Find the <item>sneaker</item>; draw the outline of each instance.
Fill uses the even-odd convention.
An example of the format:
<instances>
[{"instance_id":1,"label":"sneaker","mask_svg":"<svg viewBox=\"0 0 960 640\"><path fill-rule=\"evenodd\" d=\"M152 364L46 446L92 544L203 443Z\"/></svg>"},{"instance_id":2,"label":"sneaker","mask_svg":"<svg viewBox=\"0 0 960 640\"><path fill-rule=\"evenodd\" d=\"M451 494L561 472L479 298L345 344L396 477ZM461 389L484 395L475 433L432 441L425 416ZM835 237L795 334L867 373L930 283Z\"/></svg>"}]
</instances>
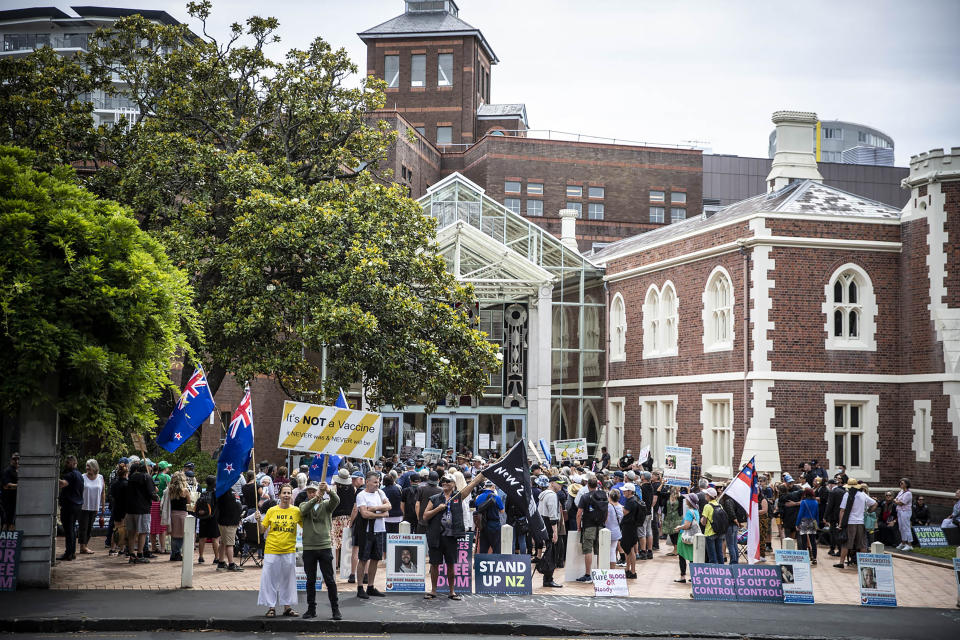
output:
<instances>
[{"instance_id":1,"label":"sneaker","mask_svg":"<svg viewBox=\"0 0 960 640\"><path fill-rule=\"evenodd\" d=\"M353 574L351 573L348 578L347 582L351 584L356 583L356 579L355 574Z\"/></svg>"},{"instance_id":2,"label":"sneaker","mask_svg":"<svg viewBox=\"0 0 960 640\"><path fill-rule=\"evenodd\" d=\"M369 599L370 596L364 591L363 587L358 587L357 592L357 597L360 599Z\"/></svg>"},{"instance_id":3,"label":"sneaker","mask_svg":"<svg viewBox=\"0 0 960 640\"><path fill-rule=\"evenodd\" d=\"M332 610L331 614L331 618L334 620L342 620L342 616L340 611L338 607L333 607Z\"/></svg>"},{"instance_id":4,"label":"sneaker","mask_svg":"<svg viewBox=\"0 0 960 640\"><path fill-rule=\"evenodd\" d=\"M913 550L913 549L912 545L908 544L905 544L903 547L902 551L909 552Z\"/></svg>"},{"instance_id":5,"label":"sneaker","mask_svg":"<svg viewBox=\"0 0 960 640\"><path fill-rule=\"evenodd\" d=\"M647 555L647 559L651 559L652 560L654 556L653 557L653 552L652 550L648 550Z\"/></svg>"},{"instance_id":6,"label":"sneaker","mask_svg":"<svg viewBox=\"0 0 960 640\"><path fill-rule=\"evenodd\" d=\"M243 567L240 566L234 563L231 563L227 568L228 573L229 572L242 572L244 571Z\"/></svg>"},{"instance_id":7,"label":"sneaker","mask_svg":"<svg viewBox=\"0 0 960 640\"><path fill-rule=\"evenodd\" d=\"M216 572L226 571L228 566L224 563L216 563L215 568Z\"/></svg>"},{"instance_id":8,"label":"sneaker","mask_svg":"<svg viewBox=\"0 0 960 640\"><path fill-rule=\"evenodd\" d=\"M368 586L366 591L369 596L381 597L385 597L385 594L376 589L374 586Z\"/></svg>"},{"instance_id":9,"label":"sneaker","mask_svg":"<svg viewBox=\"0 0 960 640\"><path fill-rule=\"evenodd\" d=\"M203 564L205 561L203 557L201 556L199 556L197 561L199 564Z\"/></svg>"},{"instance_id":10,"label":"sneaker","mask_svg":"<svg viewBox=\"0 0 960 640\"><path fill-rule=\"evenodd\" d=\"M305 619L314 618L316 617L316 613L315 606L308 606L307 610L303 613L301 617Z\"/></svg>"},{"instance_id":11,"label":"sneaker","mask_svg":"<svg viewBox=\"0 0 960 640\"><path fill-rule=\"evenodd\" d=\"M142 557L147 559L154 558L155 556L152 552L148 551L145 551Z\"/></svg>"},{"instance_id":12,"label":"sneaker","mask_svg":"<svg viewBox=\"0 0 960 640\"><path fill-rule=\"evenodd\" d=\"M590 575L586 574L576 579L577 582L592 582L592 579Z\"/></svg>"},{"instance_id":13,"label":"sneaker","mask_svg":"<svg viewBox=\"0 0 960 640\"><path fill-rule=\"evenodd\" d=\"M145 564L150 563L150 559L146 557L138 557L135 562L138 564Z\"/></svg>"},{"instance_id":14,"label":"sneaker","mask_svg":"<svg viewBox=\"0 0 960 640\"><path fill-rule=\"evenodd\" d=\"M637 578L637 574L633 572L629 571L625 572L625 578L628 579L635 579Z\"/></svg>"}]
</instances>

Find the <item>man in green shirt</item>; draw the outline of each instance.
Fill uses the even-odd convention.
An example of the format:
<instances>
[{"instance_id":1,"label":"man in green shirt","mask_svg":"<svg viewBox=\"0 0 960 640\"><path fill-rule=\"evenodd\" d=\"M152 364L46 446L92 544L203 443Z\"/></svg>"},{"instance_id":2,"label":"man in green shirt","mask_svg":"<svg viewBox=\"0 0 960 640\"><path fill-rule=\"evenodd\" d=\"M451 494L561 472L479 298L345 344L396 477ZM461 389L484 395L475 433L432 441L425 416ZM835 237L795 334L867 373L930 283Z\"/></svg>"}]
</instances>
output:
<instances>
[{"instance_id":1,"label":"man in green shirt","mask_svg":"<svg viewBox=\"0 0 960 640\"><path fill-rule=\"evenodd\" d=\"M332 514L339 504L340 500L335 489L331 488L324 482L319 483L311 482L306 488L307 500L300 505L303 534L303 561L306 578L307 609L302 618L316 618L316 582L318 565L327 590L332 613L332 619L337 620L343 619L340 612L333 566L333 556L331 538ZM329 495L329 499L324 500L323 495Z\"/></svg>"},{"instance_id":2,"label":"man in green shirt","mask_svg":"<svg viewBox=\"0 0 960 640\"><path fill-rule=\"evenodd\" d=\"M171 466L167 461L160 461L157 466L158 472L152 477L157 488L158 495L162 498L164 490L169 484L171 480L171 476L166 472Z\"/></svg>"}]
</instances>

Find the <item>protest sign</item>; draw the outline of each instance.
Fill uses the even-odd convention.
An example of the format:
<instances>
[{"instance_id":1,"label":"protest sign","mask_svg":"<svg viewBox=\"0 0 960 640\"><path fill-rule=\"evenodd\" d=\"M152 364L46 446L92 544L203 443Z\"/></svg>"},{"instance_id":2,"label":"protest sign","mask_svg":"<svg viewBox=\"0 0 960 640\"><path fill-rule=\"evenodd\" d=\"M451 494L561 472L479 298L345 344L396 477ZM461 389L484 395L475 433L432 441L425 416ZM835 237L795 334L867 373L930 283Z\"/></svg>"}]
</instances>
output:
<instances>
[{"instance_id":1,"label":"protest sign","mask_svg":"<svg viewBox=\"0 0 960 640\"><path fill-rule=\"evenodd\" d=\"M637 458L637 463L642 464L647 461L650 456L651 447L648 445L641 448Z\"/></svg>"},{"instance_id":2,"label":"protest sign","mask_svg":"<svg viewBox=\"0 0 960 640\"><path fill-rule=\"evenodd\" d=\"M437 448L423 448L422 452L422 456L426 464L430 465L435 463L439 460L443 453L441 449Z\"/></svg>"},{"instance_id":3,"label":"protest sign","mask_svg":"<svg viewBox=\"0 0 960 640\"><path fill-rule=\"evenodd\" d=\"M805 550L775 550L775 563L781 567L781 577L783 593L783 602L790 604L814 604L814 599L809 551Z\"/></svg>"},{"instance_id":4,"label":"protest sign","mask_svg":"<svg viewBox=\"0 0 960 640\"><path fill-rule=\"evenodd\" d=\"M306 574L303 561L303 548L302 527L297 527L296 545L295 568L296 587L298 592L306 592ZM315 591L321 591L323 583L322 578L319 574L316 582Z\"/></svg>"},{"instance_id":5,"label":"protest sign","mask_svg":"<svg viewBox=\"0 0 960 640\"><path fill-rule=\"evenodd\" d=\"M476 594L532 595L532 578L531 561L528 555L490 554L476 554L474 562L476 577Z\"/></svg>"},{"instance_id":6,"label":"protest sign","mask_svg":"<svg viewBox=\"0 0 960 640\"><path fill-rule=\"evenodd\" d=\"M664 481L668 486L689 487L691 484L691 474L692 452L692 448L673 446L665 446Z\"/></svg>"},{"instance_id":7,"label":"protest sign","mask_svg":"<svg viewBox=\"0 0 960 640\"><path fill-rule=\"evenodd\" d=\"M386 579L386 592L417 592L422 593L426 591L426 536L422 534L387 534Z\"/></svg>"},{"instance_id":8,"label":"protest sign","mask_svg":"<svg viewBox=\"0 0 960 640\"><path fill-rule=\"evenodd\" d=\"M892 557L888 554L857 553L857 562L861 605L868 606L882 606L893 607L897 606L894 579Z\"/></svg>"},{"instance_id":9,"label":"protest sign","mask_svg":"<svg viewBox=\"0 0 960 640\"><path fill-rule=\"evenodd\" d=\"M471 593L472 589L473 542L474 538L473 532L469 532L458 540L457 562L454 566L455 589L459 592ZM446 561L438 567L439 572L437 586L438 591L448 589Z\"/></svg>"},{"instance_id":10,"label":"protest sign","mask_svg":"<svg viewBox=\"0 0 960 640\"><path fill-rule=\"evenodd\" d=\"M414 459L421 455L422 451L421 448L409 445L405 445L401 448L399 456L400 455L401 460Z\"/></svg>"},{"instance_id":11,"label":"protest sign","mask_svg":"<svg viewBox=\"0 0 960 640\"><path fill-rule=\"evenodd\" d=\"M591 577L593 581L595 596L629 596L625 573L625 569L597 570L595 569L591 571Z\"/></svg>"},{"instance_id":12,"label":"protest sign","mask_svg":"<svg viewBox=\"0 0 960 640\"><path fill-rule=\"evenodd\" d=\"M23 531L19 530L13 531L0 531L0 591L15 591L16 587L23 536Z\"/></svg>"},{"instance_id":13,"label":"protest sign","mask_svg":"<svg viewBox=\"0 0 960 640\"><path fill-rule=\"evenodd\" d=\"M379 457L380 434L382 421L381 414L298 402L286 401L283 408L278 448L282 449L349 456L353 458L372 459Z\"/></svg>"},{"instance_id":14,"label":"protest sign","mask_svg":"<svg viewBox=\"0 0 960 640\"><path fill-rule=\"evenodd\" d=\"M783 603L783 593L780 566L695 564L691 564L690 573L693 597L698 600L718 600Z\"/></svg>"},{"instance_id":15,"label":"protest sign","mask_svg":"<svg viewBox=\"0 0 960 640\"><path fill-rule=\"evenodd\" d=\"M579 438L577 439L557 440L553 441L554 453L561 465L566 462L574 460L585 460L587 457L587 443L585 438Z\"/></svg>"},{"instance_id":16,"label":"protest sign","mask_svg":"<svg viewBox=\"0 0 960 640\"><path fill-rule=\"evenodd\" d=\"M935 526L914 526L913 531L918 541L920 547L924 548L933 547L942 547L949 546L946 537L941 527Z\"/></svg>"},{"instance_id":17,"label":"protest sign","mask_svg":"<svg viewBox=\"0 0 960 640\"><path fill-rule=\"evenodd\" d=\"M953 565L957 587L958 596L958 605L960 605L960 558L953 558Z\"/></svg>"}]
</instances>

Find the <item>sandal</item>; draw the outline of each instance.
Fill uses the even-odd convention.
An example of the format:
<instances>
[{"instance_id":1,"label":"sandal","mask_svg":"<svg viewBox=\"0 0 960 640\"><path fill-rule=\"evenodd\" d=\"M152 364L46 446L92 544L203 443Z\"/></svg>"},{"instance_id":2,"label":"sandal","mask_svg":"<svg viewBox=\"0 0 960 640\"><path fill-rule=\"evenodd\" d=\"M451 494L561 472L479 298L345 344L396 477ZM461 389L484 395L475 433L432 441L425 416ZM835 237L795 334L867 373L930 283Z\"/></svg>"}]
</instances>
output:
<instances>
[{"instance_id":1,"label":"sandal","mask_svg":"<svg viewBox=\"0 0 960 640\"><path fill-rule=\"evenodd\" d=\"M275 617L276 613L275 608L269 608L264 616L269 617Z\"/></svg>"},{"instance_id":2,"label":"sandal","mask_svg":"<svg viewBox=\"0 0 960 640\"><path fill-rule=\"evenodd\" d=\"M299 614L291 608L289 608L284 610L284 611L281 616L288 617L297 617Z\"/></svg>"},{"instance_id":3,"label":"sandal","mask_svg":"<svg viewBox=\"0 0 960 640\"><path fill-rule=\"evenodd\" d=\"M424 597L425 600L431 600L436 599L437 595L438 594L432 593L427 593Z\"/></svg>"},{"instance_id":4,"label":"sandal","mask_svg":"<svg viewBox=\"0 0 960 640\"><path fill-rule=\"evenodd\" d=\"M448 595L448 599L456 601L460 601L462 600L462 596L458 594Z\"/></svg>"}]
</instances>

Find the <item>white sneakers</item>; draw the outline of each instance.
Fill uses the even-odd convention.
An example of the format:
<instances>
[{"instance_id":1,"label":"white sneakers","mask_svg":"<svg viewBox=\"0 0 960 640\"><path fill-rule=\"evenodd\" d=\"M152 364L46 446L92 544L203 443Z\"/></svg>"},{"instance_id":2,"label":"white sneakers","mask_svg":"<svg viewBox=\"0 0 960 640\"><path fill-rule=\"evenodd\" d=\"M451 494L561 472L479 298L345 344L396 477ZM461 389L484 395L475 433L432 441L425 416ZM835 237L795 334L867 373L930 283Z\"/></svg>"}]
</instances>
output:
<instances>
[{"instance_id":1,"label":"white sneakers","mask_svg":"<svg viewBox=\"0 0 960 640\"><path fill-rule=\"evenodd\" d=\"M912 551L913 547L910 544L906 543L902 543L896 547L898 548L896 549L903 551Z\"/></svg>"}]
</instances>

